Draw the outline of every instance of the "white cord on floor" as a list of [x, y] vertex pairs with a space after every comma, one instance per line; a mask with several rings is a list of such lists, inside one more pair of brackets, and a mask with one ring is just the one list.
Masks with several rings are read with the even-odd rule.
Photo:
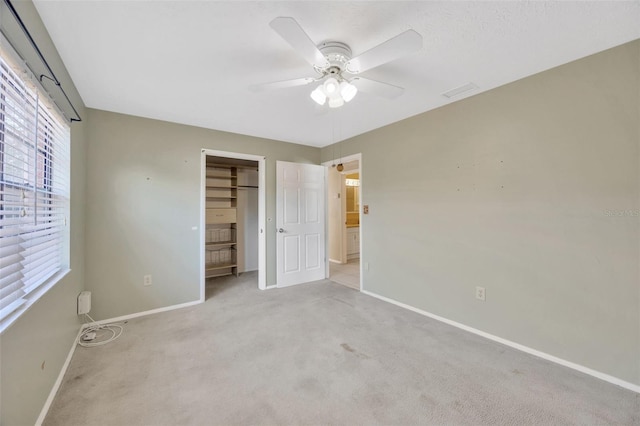
[[[103, 325], [99, 324], [87, 314], [83, 314], [91, 321], [87, 327], [83, 329], [78, 342], [79, 345], [85, 347], [93, 347], [103, 345], [115, 340], [123, 333], [123, 326], [115, 323], [111, 324], [105, 324]], [[96, 333], [96, 336], [90, 340], [84, 340], [85, 336], [90, 333]], [[101, 339], [108, 334], [110, 331], [111, 336], [103, 340]]]

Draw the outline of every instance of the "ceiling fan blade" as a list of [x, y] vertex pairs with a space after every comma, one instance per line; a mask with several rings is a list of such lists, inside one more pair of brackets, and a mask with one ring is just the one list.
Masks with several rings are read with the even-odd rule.
[[354, 77], [351, 81], [360, 91], [390, 99], [396, 98], [403, 94], [404, 88], [390, 84], [377, 81], [360, 77]]
[[317, 80], [308, 76], [307, 78], [301, 78], [289, 80], [268, 83], [260, 84], [253, 85], [249, 86], [249, 90], [253, 92], [259, 92], [269, 90], [280, 89], [310, 84]]
[[414, 30], [408, 30], [384, 42], [353, 58], [346, 63], [346, 71], [352, 74], [357, 74], [363, 72], [399, 58], [422, 48], [422, 36]]
[[306, 33], [294, 19], [290, 17], [278, 17], [270, 22], [270, 26], [286, 41], [308, 62], [315, 67], [324, 68], [329, 66], [328, 61]]

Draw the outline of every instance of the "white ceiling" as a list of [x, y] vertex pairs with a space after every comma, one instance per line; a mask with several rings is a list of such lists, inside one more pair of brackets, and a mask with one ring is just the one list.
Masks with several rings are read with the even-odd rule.
[[[441, 93], [473, 81], [479, 88], [475, 94], [635, 39], [640, 38], [640, 1], [618, 2], [556, 2], [369, 1], [63, 1], [35, 0], [35, 4], [87, 107], [314, 146], [325, 146], [463, 98], [447, 99]], [[414, 29], [424, 37], [423, 50], [362, 74], [367, 77], [407, 88], [398, 99], [390, 100], [359, 92], [353, 101], [336, 110], [317, 106], [308, 95], [315, 86], [305, 86], [255, 94], [247, 89], [251, 84], [314, 76], [314, 71], [268, 24], [277, 16], [293, 16], [316, 43], [334, 39], [349, 44], [355, 56], [405, 30]]]

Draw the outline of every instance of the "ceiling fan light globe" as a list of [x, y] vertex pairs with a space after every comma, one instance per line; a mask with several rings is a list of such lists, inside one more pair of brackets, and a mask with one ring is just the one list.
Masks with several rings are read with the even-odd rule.
[[343, 81], [340, 85], [340, 93], [345, 102], [349, 102], [350, 101], [354, 98], [357, 93], [357, 87], [345, 81]]
[[320, 86], [311, 92], [310, 96], [316, 103], [320, 105], [324, 105], [326, 101], [326, 96], [321, 88], [323, 86]]
[[332, 108], [337, 108], [343, 105], [344, 105], [344, 101], [341, 97], [337, 96], [339, 97], [330, 97], [329, 100], [329, 107]]
[[329, 96], [333, 95], [333, 94], [338, 92], [339, 85], [336, 79], [334, 78], [329, 78], [323, 83], [325, 93]]

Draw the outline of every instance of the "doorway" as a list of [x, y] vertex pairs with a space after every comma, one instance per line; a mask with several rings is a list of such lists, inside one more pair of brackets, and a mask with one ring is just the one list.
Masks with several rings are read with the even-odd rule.
[[361, 153], [323, 163], [327, 170], [327, 222], [328, 236], [327, 240], [329, 265], [327, 269], [328, 279], [356, 290], [362, 290], [362, 276], [360, 260], [362, 254], [361, 239], [362, 230], [361, 205], [362, 180], [361, 165]]
[[201, 301], [205, 300], [206, 285], [219, 277], [237, 278], [245, 272], [256, 271], [258, 289], [266, 289], [265, 187], [265, 158], [260, 156], [204, 149], [201, 152], [201, 200], [200, 241]]

